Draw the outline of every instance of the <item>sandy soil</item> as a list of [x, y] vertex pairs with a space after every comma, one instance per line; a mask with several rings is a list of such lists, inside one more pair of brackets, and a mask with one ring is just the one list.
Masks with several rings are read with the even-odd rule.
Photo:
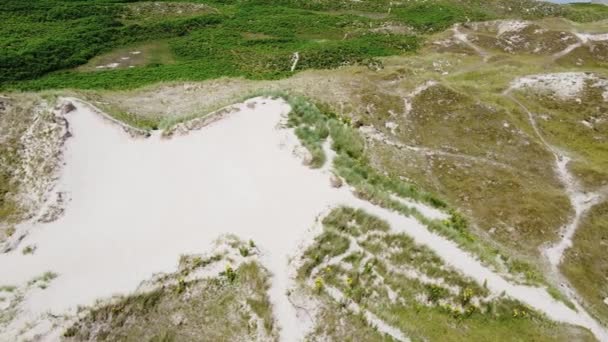
[[134, 291], [142, 281], [156, 273], [174, 271], [179, 255], [202, 253], [212, 249], [212, 243], [220, 234], [233, 233], [245, 240], [253, 239], [262, 252], [261, 261], [273, 274], [270, 296], [281, 331], [281, 341], [299, 341], [307, 334], [298, 320], [298, 314], [286, 294], [292, 283], [289, 259], [298, 249], [298, 242], [306, 236], [319, 214], [336, 205], [345, 205], [362, 209], [387, 221], [393, 229], [411, 235], [416, 242], [428, 246], [450, 265], [481, 283], [485, 282], [493, 293], [503, 292], [543, 312], [553, 320], [587, 327], [601, 340], [608, 340], [608, 333], [584, 312], [576, 312], [554, 299], [542, 288], [511, 284], [450, 241], [431, 232], [415, 220], [355, 198], [348, 187], [334, 188], [330, 185], [330, 169], [313, 170], [303, 166], [301, 160], [293, 154], [300, 147], [292, 131], [278, 127], [290, 109], [284, 101], [258, 98], [237, 106], [238, 110], [191, 134], [163, 138], [160, 131], [147, 138], [135, 138], [82, 103], [77, 103], [77, 110], [66, 115], [73, 135], [65, 145], [65, 165], [57, 189], [69, 193], [71, 199], [63, 216], [56, 221], [37, 225], [22, 243], [36, 245], [36, 253], [28, 255], [14, 252], [0, 255], [0, 277], [3, 283], [20, 286], [47, 271], [54, 271], [58, 276], [47, 284], [47, 288], [29, 292], [19, 306], [16, 318], [0, 331], [0, 339], [12, 340], [28, 329], [43, 334], [54, 329], [46, 318], [48, 312], [54, 315], [73, 314], [78, 305], [93, 305], [96, 299]]

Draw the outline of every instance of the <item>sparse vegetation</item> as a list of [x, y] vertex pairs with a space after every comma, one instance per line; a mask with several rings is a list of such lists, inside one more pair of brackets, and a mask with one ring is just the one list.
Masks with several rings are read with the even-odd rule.
[[600, 4], [582, 3], [572, 3], [568, 5], [568, 9], [565, 16], [572, 20], [580, 22], [588, 22], [602, 20], [608, 18], [608, 7], [604, 5]]
[[8, 285], [4, 285], [0, 286], [0, 292], [12, 292], [16, 290], [17, 288], [16, 286]]
[[57, 278], [58, 274], [50, 271], [48, 271], [43, 274], [32, 279], [28, 282], [28, 286], [36, 286], [43, 290], [47, 288], [49, 284], [53, 279]]
[[36, 246], [34, 245], [29, 245], [25, 247], [24, 247], [22, 251], [22, 254], [26, 255], [29, 254], [33, 254], [36, 249]]
[[608, 322], [608, 306], [605, 301], [608, 296], [608, 289], [604, 281], [608, 266], [608, 258], [604, 250], [608, 240], [606, 228], [608, 224], [608, 202], [604, 202], [592, 208], [588, 214], [583, 220], [574, 238], [574, 246], [567, 251], [561, 269], [581, 296], [585, 299], [588, 308], [603, 322]]
[[[300, 271], [300, 275], [306, 275], [303, 280], [316, 279], [310, 283], [312, 293], [320, 298], [326, 307], [338, 307], [346, 305], [334, 301], [322, 288], [330, 286], [342, 292], [347, 298], [391, 325], [401, 330], [411, 339], [479, 340], [500, 336], [507, 340], [545, 340], [592, 339], [586, 332], [550, 322], [540, 314], [518, 302], [505, 297], [491, 298], [487, 289], [452, 270], [430, 250], [413, 242], [408, 236], [387, 231], [385, 222], [364, 212], [347, 208], [336, 208], [323, 221], [325, 234], [329, 233], [338, 234], [358, 244], [357, 252], [337, 254], [323, 259], [324, 264], [312, 273], [306, 271], [315, 256], [314, 251], [323, 247], [323, 240], [318, 240], [303, 254], [305, 270]], [[335, 320], [325, 321], [333, 317], [327, 313], [322, 313], [317, 320], [317, 327], [311, 338], [325, 331], [349, 335], [364, 332], [369, 323], [364, 319], [358, 324], [349, 323], [354, 332], [342, 332], [343, 323]], [[345, 312], [341, 311], [341, 317], [349, 317]]]
[[262, 336], [276, 336], [276, 330], [269, 300], [266, 294], [268, 287], [268, 274], [255, 260], [228, 271], [235, 276], [231, 279], [223, 276], [202, 280], [186, 280], [181, 276], [184, 272], [178, 272], [173, 275], [168, 275], [165, 279], [170, 284], [170, 280], [178, 276], [176, 284], [161, 286], [149, 292], [136, 294], [114, 300], [91, 309], [86, 316], [67, 329], [63, 335], [66, 340], [98, 340], [107, 341], [116, 340], [143, 339], [156, 341], [189, 339], [218, 340], [252, 339], [258, 336], [257, 327], [251, 325], [248, 310], [243, 308], [243, 303], [249, 306], [252, 313], [258, 316], [263, 322]]
[[[338, 173], [346, 182], [355, 187], [357, 196], [382, 206], [396, 210], [405, 215], [414, 217], [430, 229], [443, 235], [456, 242], [462, 247], [478, 256], [486, 263], [500, 269], [500, 265], [497, 261], [497, 256], [509, 254], [484, 243], [472, 233], [465, 217], [459, 212], [452, 209], [448, 210], [448, 206], [444, 201], [433, 195], [419, 189], [414, 185], [380, 173], [369, 165], [369, 156], [360, 134], [347, 123], [340, 120], [334, 113], [321, 111], [322, 106], [316, 106], [299, 97], [286, 94], [278, 94], [285, 97], [292, 107], [288, 124], [296, 129], [296, 133], [313, 156], [312, 167], [320, 167], [325, 159], [325, 154], [321, 146], [327, 138], [331, 138], [333, 149], [338, 153], [334, 161], [334, 167]], [[450, 212], [450, 218], [444, 222], [430, 220], [415, 209], [404, 205], [391, 198], [391, 193], [406, 198], [411, 198]], [[522, 274], [525, 282], [533, 284], [546, 283], [536, 268], [527, 262], [511, 257], [503, 260], [508, 270], [516, 274]], [[348, 247], [347, 241], [340, 247], [332, 246], [331, 241], [340, 241], [339, 236], [329, 234], [319, 237], [333, 248], [332, 255]], [[318, 250], [313, 263], [302, 269], [309, 270], [323, 258], [331, 253]], [[298, 134], [298, 132], [308, 132], [305, 134]]]

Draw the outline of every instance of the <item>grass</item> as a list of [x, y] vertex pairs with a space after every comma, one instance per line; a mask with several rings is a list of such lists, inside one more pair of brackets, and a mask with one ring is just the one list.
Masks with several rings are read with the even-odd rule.
[[[454, 210], [450, 211], [447, 203], [436, 196], [421, 190], [416, 186], [389, 175], [383, 175], [369, 165], [369, 157], [361, 137], [350, 125], [341, 121], [332, 113], [326, 114], [316, 106], [299, 97], [284, 95], [293, 108], [288, 121], [313, 156], [313, 167], [320, 167], [325, 160], [322, 144], [328, 136], [332, 139], [332, 147], [337, 153], [334, 163], [335, 170], [347, 183], [355, 188], [357, 196], [382, 206], [396, 210], [407, 216], [412, 216], [432, 230], [454, 241], [461, 247], [477, 256], [487, 264], [500, 268], [497, 257], [501, 256], [509, 271], [515, 274], [522, 274], [526, 282], [532, 284], [545, 283], [539, 271], [529, 263], [513, 257], [504, 257], [507, 253], [484, 243], [469, 229], [469, 224], [462, 214]], [[420, 201], [434, 207], [451, 212], [450, 220], [443, 222], [428, 219], [415, 209], [406, 206], [390, 198], [391, 194]], [[317, 263], [327, 255], [334, 255], [349, 246], [339, 238], [329, 233], [322, 237], [332, 251], [318, 250], [315, 259]]]
[[[608, 183], [608, 148], [605, 147], [607, 142], [605, 137], [608, 132], [608, 125], [604, 122], [605, 112], [608, 107], [603, 99], [601, 88], [590, 86], [596, 82], [590, 80], [583, 93], [576, 97], [580, 99], [561, 100], [538, 94], [530, 93], [525, 96], [524, 101], [534, 112], [541, 112], [549, 115], [548, 120], [536, 119], [542, 133], [550, 143], [567, 151], [575, 156], [574, 164], [575, 172], [588, 188], [600, 187]], [[592, 128], [585, 126], [582, 121], [590, 122], [593, 126]]]
[[24, 148], [21, 139], [23, 135], [32, 123], [34, 118], [32, 114], [39, 99], [37, 96], [32, 96], [28, 94], [18, 95], [16, 94], [10, 98], [0, 98], [0, 100], [6, 108], [0, 116], [0, 134], [2, 137], [0, 141], [0, 221], [9, 225], [3, 233], [4, 237], [9, 237], [15, 232], [13, 224], [18, 223], [25, 210], [15, 196], [19, 193], [22, 180], [19, 173], [22, 168], [22, 152]]
[[112, 112], [112, 117], [129, 125], [138, 128], [149, 131], [159, 129], [160, 123], [161, 122], [159, 118], [149, 117], [145, 117], [127, 112], [117, 111]]
[[[368, 0], [355, 3], [343, 1], [273, 1], [272, 5], [265, 1], [253, 0], [244, 1], [168, 2], [157, 4], [142, 2], [95, 0], [86, 3], [55, 0], [36, 0], [25, 6], [17, 1], [9, 1], [0, 19], [4, 22], [0, 43], [0, 87], [15, 89], [79, 88], [86, 89], [128, 89], [163, 81], [189, 80], [196, 81], [224, 77], [245, 77], [253, 79], [275, 79], [290, 76], [291, 57], [296, 50], [302, 56], [296, 70], [333, 68], [354, 64], [380, 66], [376, 58], [417, 51], [426, 34], [442, 30], [455, 23], [489, 19], [517, 17], [536, 18], [582, 12], [582, 7], [575, 7], [570, 11], [563, 7], [526, 0], [510, 0], [507, 12], [505, 2], [442, 0], [408, 3]], [[170, 49], [151, 53], [163, 57], [131, 68], [117, 70], [78, 72], [68, 69], [85, 64], [95, 57], [93, 64], [106, 59], [135, 44], [154, 45], [165, 41]], [[372, 29], [394, 24], [415, 28], [417, 35], [378, 33]], [[595, 18], [608, 17], [603, 12]], [[82, 66], [81, 71], [92, 70]]]
[[217, 340], [254, 339], [257, 334], [257, 327], [250, 325], [251, 316], [243, 307], [244, 301], [250, 307], [253, 313], [262, 319], [265, 336], [274, 336], [276, 330], [269, 300], [266, 294], [269, 285], [267, 273], [256, 261], [243, 264], [234, 271], [236, 276], [232, 282], [223, 277], [185, 281], [180, 272], [167, 278], [172, 279], [176, 277], [179, 281], [175, 284], [162, 286], [149, 292], [127, 296], [93, 308], [82, 318], [64, 332], [64, 336], [68, 341], [85, 339], [106, 340], [131, 340], [131, 339], [156, 341], [192, 339], [199, 340]]
[[579, 294], [584, 298], [587, 308], [604, 323], [608, 322], [608, 307], [603, 300], [608, 297], [608, 288], [605, 281], [605, 276], [608, 271], [608, 258], [605, 252], [605, 246], [608, 240], [606, 229], [608, 225], [608, 201], [593, 207], [581, 223], [573, 239], [573, 246], [566, 251], [561, 269]]
[[430, 2], [416, 2], [411, 5], [396, 9], [392, 12], [392, 16], [399, 19], [421, 31], [430, 32], [434, 32], [444, 30], [455, 23], [471, 21], [484, 21], [492, 18], [489, 14], [485, 12], [480, 8], [473, 6], [465, 6], [447, 1], [432, 1]]
[[[61, 50], [66, 56], [58, 61], [54, 55], [47, 60], [39, 59], [37, 68], [26, 68], [26, 60], [20, 57], [34, 47], [14, 47], [4, 59], [4, 73], [0, 73], [0, 83], [12, 84], [20, 88], [14, 81], [36, 78], [49, 71], [70, 67], [82, 64], [95, 55], [126, 45], [166, 37], [170, 52], [175, 58], [175, 64], [155, 63], [130, 69], [99, 72], [58, 72], [38, 80], [18, 84], [30, 89], [75, 87], [80, 88], [130, 88], [153, 82], [182, 79], [201, 80], [226, 76], [244, 76], [252, 78], [275, 78], [290, 75], [292, 53], [299, 51], [301, 58], [297, 70], [312, 68], [333, 68], [347, 64], [369, 63], [374, 57], [397, 54], [415, 50], [418, 46], [418, 39], [412, 36], [377, 34], [366, 31], [365, 27], [374, 25], [369, 19], [348, 15], [332, 15], [287, 7], [244, 4], [226, 9], [222, 15], [215, 11], [186, 18], [171, 16], [125, 24], [117, 20], [126, 9], [121, 3], [108, 7], [108, 13], [92, 18], [112, 23], [99, 23], [91, 19], [76, 22], [84, 27], [75, 26], [79, 29], [86, 30], [90, 36]], [[58, 35], [56, 45], [67, 44], [60, 40], [74, 33], [65, 28]], [[14, 23], [15, 27], [25, 27], [35, 14], [29, 13], [20, 23]], [[83, 46], [88, 40], [103, 40], [102, 44]], [[77, 59], [69, 56], [70, 51], [76, 51], [84, 57]], [[348, 39], [342, 39], [345, 33], [362, 31]], [[260, 39], [250, 39], [243, 33], [257, 34]], [[24, 14], [15, 8], [11, 18]], [[35, 49], [49, 49], [44, 45]], [[111, 53], [116, 56], [120, 49]], [[107, 55], [97, 60], [108, 59]]]
[[[539, 243], [556, 238], [557, 228], [567, 219], [569, 204], [551, 170], [551, 156], [534, 138], [523, 112], [500, 94], [514, 77], [525, 74], [569, 70], [577, 66], [547, 64], [546, 56], [506, 55], [499, 52], [484, 65], [477, 56], [438, 54], [419, 45], [429, 32], [465, 17], [453, 1], [427, 2], [429, 18], [412, 16], [406, 8], [392, 8], [392, 18], [358, 15], [358, 10], [387, 14], [388, 2], [283, 1], [271, 9], [262, 0], [239, 3], [208, 2], [220, 11], [205, 13], [220, 20], [203, 28], [194, 27], [183, 35], [163, 37], [174, 60], [142, 66], [140, 70], [118, 70], [95, 72], [62, 71], [28, 81], [14, 81], [6, 86], [24, 89], [58, 87], [127, 89], [159, 81], [199, 80], [224, 76], [244, 76], [254, 79], [275, 79], [287, 76], [293, 51], [301, 51], [302, 59], [298, 71], [308, 68], [335, 68], [330, 71], [301, 73], [292, 79], [277, 81], [278, 87], [290, 86], [316, 100], [316, 106], [305, 98], [287, 97], [295, 110], [290, 123], [305, 146], [312, 152], [314, 168], [326, 162], [321, 143], [330, 136], [338, 153], [335, 165], [342, 177], [355, 187], [359, 196], [418, 218], [430, 228], [455, 241], [491, 265], [500, 253], [507, 269], [531, 283], [542, 283], [542, 274], [535, 265]], [[571, 166], [589, 188], [605, 181], [604, 151], [575, 121], [593, 113], [593, 104], [583, 108], [570, 103], [545, 103], [543, 99], [529, 98], [529, 102], [537, 102], [534, 111], [554, 113], [556, 119], [543, 124], [543, 130], [555, 142], [575, 153], [578, 160]], [[508, 167], [449, 156], [427, 156], [364, 141], [355, 128], [361, 125], [371, 125], [388, 134], [384, 124], [395, 119], [390, 113], [402, 113], [403, 96], [426, 79], [437, 79], [443, 84], [414, 99], [414, 110], [408, 120], [400, 121], [395, 139], [401, 143], [431, 148], [460, 155], [491, 160]], [[427, 222], [416, 212], [390, 201], [390, 193], [413, 198], [446, 210], [457, 206], [469, 221], [467, 227], [449, 222]], [[389, 20], [397, 24], [417, 26], [417, 36], [376, 34], [367, 29], [377, 27]], [[510, 14], [498, 12], [495, 1], [485, 2], [487, 18], [522, 17], [524, 1], [508, 1], [514, 12]], [[143, 119], [136, 113], [125, 110], [116, 117], [149, 130], [160, 126], [160, 118], [153, 116]], [[325, 236], [328, 249], [344, 247], [340, 235]], [[539, 4], [548, 13], [563, 15], [564, 7]], [[8, 181], [0, 181], [10, 188], [3, 193], [13, 193], [15, 184], [8, 173]], [[423, 50], [421, 54], [387, 58], [383, 56]], [[111, 45], [103, 52], [118, 53], [123, 45]], [[577, 264], [578, 274], [583, 274], [588, 266]], [[596, 66], [584, 66], [585, 71], [602, 71]], [[441, 71], [436, 71], [435, 63], [448, 63]], [[469, 10], [477, 10], [479, 3], [472, 1]], [[437, 28], [428, 19], [437, 16]], [[373, 69], [378, 60], [385, 69]], [[292, 23], [275, 30], [277, 23]], [[323, 258], [331, 252], [325, 251], [317, 257]], [[546, 15], [531, 12], [530, 17]], [[57, 28], [49, 23], [49, 32]], [[432, 26], [425, 30], [425, 20]], [[420, 19], [419, 24], [406, 21]], [[504, 130], [504, 122], [512, 128]], [[549, 289], [557, 297], [559, 291]]]
[[[532, 340], [546, 341], [593, 340], [592, 336], [584, 330], [552, 323], [540, 314], [516, 301], [503, 297], [487, 299], [488, 293], [484, 287], [450, 269], [428, 248], [416, 244], [407, 235], [390, 233], [385, 222], [362, 211], [348, 208], [336, 208], [323, 221], [324, 233], [354, 238], [364, 253], [356, 251], [351, 254], [341, 252], [343, 257], [339, 263], [329, 265], [313, 274], [308, 272], [309, 264], [316, 260], [318, 250], [325, 250], [326, 239], [318, 239], [303, 255], [304, 263], [298, 274], [305, 275], [299, 280], [312, 284], [311, 278], [320, 279], [325, 287], [330, 286], [339, 290], [351, 301], [368, 310], [389, 324], [398, 328], [413, 340], [448, 340], [452, 341], [493, 339], [497, 336], [509, 341]], [[344, 330], [344, 323], [337, 320], [334, 315], [322, 309], [312, 338], [328, 333], [338, 335], [336, 339], [343, 339], [356, 334], [369, 334], [369, 326], [364, 319], [348, 323], [352, 328]], [[333, 302], [322, 288], [318, 290], [310, 289], [311, 293], [319, 296], [324, 308], [331, 308], [350, 320], [359, 317], [343, 309], [348, 303]], [[403, 276], [395, 270], [406, 266], [439, 282], [434, 284], [424, 283], [416, 277]], [[387, 287], [397, 295], [397, 300], [391, 300]], [[382, 336], [376, 336], [370, 340], [382, 340]]]
[[573, 3], [568, 5], [568, 9], [566, 17], [574, 21], [581, 22], [589, 22], [601, 20], [605, 19], [608, 15], [608, 8], [604, 5], [600, 4], [582, 3]]
[[162, 21], [155, 21], [150, 23], [123, 25], [118, 19], [125, 7], [121, 4], [102, 1], [95, 1], [84, 3], [43, 0], [38, 0], [25, 4], [15, 1], [8, 1], [0, 18], [3, 22], [0, 61], [0, 83], [39, 77], [51, 71], [72, 67], [85, 63], [89, 59], [112, 48], [135, 42], [184, 34], [193, 29], [215, 24], [220, 20], [213, 14], [199, 16], [194, 18], [166, 18]]
[[[461, 213], [451, 209], [447, 202], [435, 195], [420, 189], [420, 187], [402, 180], [402, 176], [390, 169], [380, 172], [377, 165], [372, 167], [370, 159], [375, 155], [383, 155], [365, 145], [359, 133], [353, 129], [349, 119], [337, 116], [329, 105], [316, 105], [303, 97], [279, 91], [258, 91], [250, 93], [247, 97], [264, 96], [279, 96], [285, 98], [293, 108], [287, 121], [313, 156], [311, 167], [320, 167], [327, 161], [322, 146], [327, 137], [332, 139], [334, 149], [338, 152], [333, 164], [339, 175], [356, 189], [358, 196], [417, 219], [430, 229], [458, 243], [461, 247], [477, 256], [487, 264], [515, 275], [519, 281], [530, 284], [547, 285], [542, 274], [532, 260], [523, 256], [513, 257], [513, 253], [499, 245], [490, 243], [478, 235]], [[391, 198], [391, 194], [417, 200], [450, 213], [450, 220], [443, 222], [429, 220], [414, 209], [405, 206]], [[347, 243], [330, 234], [322, 238], [327, 240], [328, 249], [342, 249]], [[458, 192], [475, 190], [480, 188], [463, 182], [458, 188]], [[504, 184], [512, 189], [511, 174], [502, 171], [501, 177], [510, 180]], [[569, 303], [560, 292], [549, 286], [551, 290], [560, 300]], [[462, 106], [463, 100], [453, 102], [460, 105], [457, 110], [468, 111], [468, 106]], [[318, 251], [317, 261], [321, 259], [330, 252]], [[542, 208], [548, 204], [534, 203], [531, 209]], [[532, 158], [540, 165], [544, 161], [536, 156]], [[509, 202], [516, 213], [518, 203]], [[505, 210], [506, 206], [498, 205], [495, 210]], [[530, 215], [538, 217], [538, 211], [531, 211]], [[526, 153], [539, 153], [529, 148]], [[481, 206], [488, 207], [486, 202], [479, 202]], [[485, 130], [480, 130], [480, 135], [487, 134]], [[502, 212], [501, 218], [509, 216]], [[536, 192], [534, 196], [545, 195]], [[497, 120], [498, 125], [502, 125], [502, 121]], [[451, 202], [459, 202], [451, 197]], [[434, 115], [431, 110], [427, 115]], [[512, 238], [504, 238], [513, 242]], [[547, 235], [544, 231], [537, 232]], [[311, 270], [315, 265], [309, 265]], [[472, 172], [468, 169], [465, 174]], [[519, 240], [514, 241], [520, 245]]]
[[28, 245], [22, 249], [22, 254], [24, 255], [33, 254], [35, 252], [36, 248], [36, 246], [34, 245]]
[[174, 57], [167, 42], [165, 41], [153, 41], [119, 48], [93, 58], [83, 65], [78, 67], [76, 70], [84, 72], [101, 71], [108, 68], [107, 65], [114, 63], [118, 63], [117, 69], [122, 69], [138, 67], [170, 64], [174, 63]]
[[342, 304], [321, 296], [319, 308], [312, 332], [306, 337], [310, 340], [313, 341], [322, 339], [316, 337], [323, 337], [333, 341], [394, 341], [389, 337], [385, 336], [376, 329], [368, 325], [364, 317], [358, 315], [347, 309]]
[[28, 286], [33, 286], [35, 285], [44, 290], [45, 289], [47, 288], [49, 283], [54, 279], [58, 277], [58, 274], [50, 271], [47, 271], [41, 275], [34, 278], [29, 281], [28, 282]]
[[57, 159], [48, 156], [58, 151], [62, 141], [61, 130], [61, 124], [57, 122], [46, 106], [46, 100], [42, 95], [27, 93], [11, 93], [8, 97], [0, 96], [0, 242], [4, 241], [15, 233], [15, 226], [24, 219], [35, 213], [38, 204], [34, 187], [44, 188], [50, 182], [58, 163]]

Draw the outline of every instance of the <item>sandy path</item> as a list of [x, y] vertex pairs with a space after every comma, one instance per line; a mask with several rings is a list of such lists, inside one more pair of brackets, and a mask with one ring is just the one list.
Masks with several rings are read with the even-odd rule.
[[574, 215], [571, 219], [561, 230], [561, 239], [556, 243], [548, 247], [543, 251], [555, 272], [559, 272], [558, 267], [561, 262], [565, 250], [572, 246], [572, 240], [580, 221], [587, 211], [600, 202], [601, 196], [599, 193], [587, 192], [583, 191], [575, 177], [568, 168], [568, 164], [571, 159], [562, 151], [548, 142], [543, 135], [538, 127], [535, 116], [523, 103], [510, 94], [511, 88], [504, 93], [508, 98], [522, 108], [527, 115], [530, 123], [536, 135], [542, 143], [555, 157], [555, 169], [558, 177], [561, 182], [574, 210]]
[[483, 62], [487, 62], [490, 57], [490, 54], [486, 51], [477, 45], [471, 42], [468, 38], [467, 34], [460, 31], [460, 24], [455, 24], [452, 30], [453, 32], [453, 37], [460, 41], [470, 48], [474, 50], [483, 60]]
[[65, 165], [58, 189], [70, 193], [71, 200], [63, 217], [52, 223], [37, 226], [24, 240], [23, 245], [34, 244], [39, 247], [32, 256], [14, 252], [0, 255], [0, 277], [3, 283], [20, 285], [48, 270], [60, 274], [47, 289], [33, 292], [24, 299], [18, 319], [0, 333], [0, 339], [13, 339], [29, 321], [37, 321], [46, 311], [54, 314], [73, 313], [76, 305], [92, 305], [96, 299], [135, 290], [140, 282], [156, 272], [173, 272], [180, 254], [207, 252], [218, 235], [232, 233], [244, 239], [253, 239], [263, 252], [262, 262], [274, 274], [270, 294], [281, 331], [281, 341], [300, 341], [306, 332], [286, 294], [292, 283], [288, 259], [298, 248], [298, 242], [314, 224], [316, 217], [332, 206], [345, 205], [363, 209], [388, 221], [393, 229], [409, 234], [419, 243], [429, 246], [449, 264], [481, 283], [487, 280], [488, 288], [497, 294], [503, 292], [545, 313], [552, 319], [589, 328], [602, 340], [608, 340], [606, 331], [582, 312], [577, 313], [549, 296], [544, 289], [511, 284], [481, 264], [476, 258], [461, 250], [452, 242], [429, 231], [417, 221], [355, 198], [348, 188], [335, 189], [330, 186], [328, 169], [312, 170], [304, 166], [292, 153], [298, 142], [291, 130], [277, 129], [277, 124], [289, 110], [289, 106], [281, 100], [253, 99], [257, 106], [238, 105], [240, 110], [198, 131], [164, 140], [158, 133], [147, 139], [132, 137], [82, 104], [67, 116], [74, 136], [66, 142]]
[[[582, 190], [577, 180], [567, 167], [571, 159], [562, 151], [548, 142], [540, 131], [534, 114], [522, 103], [518, 100], [510, 93], [513, 89], [513, 85], [503, 94], [523, 109], [526, 114], [535, 134], [539, 139], [555, 157], [555, 169], [574, 210], [574, 215], [566, 225], [561, 229], [560, 238], [557, 242], [544, 248], [543, 253], [551, 266], [553, 273], [557, 275], [561, 280], [566, 281], [559, 269], [565, 251], [572, 246], [573, 242], [572, 240], [583, 216], [595, 205], [599, 203], [602, 197], [600, 193], [586, 192]], [[568, 298], [572, 301], [582, 317], [583, 316], [591, 323], [597, 326], [600, 332], [593, 331], [600, 341], [604, 341], [608, 340], [608, 335], [604, 327], [591, 317], [578, 301], [577, 295], [575, 290], [569, 287], [564, 289]]]

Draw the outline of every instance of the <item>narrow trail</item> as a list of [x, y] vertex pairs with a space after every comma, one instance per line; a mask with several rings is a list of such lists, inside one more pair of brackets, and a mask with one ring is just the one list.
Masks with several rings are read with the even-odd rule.
[[490, 57], [490, 54], [486, 51], [477, 45], [471, 42], [468, 38], [467, 34], [463, 33], [460, 29], [460, 24], [455, 24], [452, 30], [454, 37], [472, 49], [483, 58], [483, 62], [487, 62]]
[[554, 54], [552, 57], [552, 63], [559, 59], [569, 54], [576, 49], [583, 46], [587, 46], [593, 42], [599, 42], [608, 40], [608, 33], [600, 34], [576, 33], [573, 34], [578, 38], [578, 42], [570, 45], [563, 50]]
[[584, 42], [580, 41], [576, 43], [571, 45], [570, 45], [563, 50], [552, 55], [551, 58], [551, 62], [554, 62], [563, 57], [569, 54], [576, 49], [584, 45]]
[[413, 108], [412, 102], [415, 97], [432, 87], [438, 84], [438, 81], [430, 80], [418, 86], [411, 92], [405, 96], [403, 100], [404, 102], [404, 111], [403, 116], [407, 119]]
[[[573, 302], [578, 312], [587, 317], [600, 327], [605, 331], [604, 327], [588, 313], [580, 303], [580, 298], [577, 293], [570, 285], [559, 269], [565, 251], [573, 245], [572, 240], [582, 218], [592, 207], [600, 202], [603, 197], [601, 193], [586, 192], [582, 190], [577, 180], [567, 167], [571, 159], [562, 151], [549, 143], [542, 134], [537, 124], [534, 114], [520, 101], [511, 94], [512, 89], [508, 88], [503, 95], [518, 105], [527, 115], [535, 134], [542, 143], [554, 156], [555, 160], [555, 169], [574, 210], [574, 214], [568, 223], [561, 228], [560, 235], [561, 239], [552, 245], [546, 246], [542, 251], [549, 263], [553, 273], [562, 283], [568, 285], [562, 288], [569, 300]], [[606, 340], [606, 336], [595, 335], [601, 341]]]
[[442, 156], [451, 158], [464, 160], [475, 163], [486, 164], [499, 168], [506, 169], [520, 173], [523, 171], [512, 166], [492, 159], [460, 153], [449, 152], [434, 148], [419, 146], [408, 145], [392, 139], [373, 127], [369, 126], [362, 126], [359, 130], [365, 138], [383, 143], [384, 144], [398, 148], [398, 149], [411, 151], [426, 156]]
[[296, 68], [300, 58], [299, 52], [295, 52], [293, 55], [292, 60], [292, 64], [290, 70], [292, 72], [294, 72]]
[[599, 203], [602, 197], [599, 193], [587, 192], [582, 190], [578, 181], [568, 168], [568, 163], [572, 160], [564, 152], [549, 143], [542, 134], [537, 124], [534, 114], [520, 101], [511, 94], [511, 89], [507, 89], [504, 95], [519, 106], [527, 115], [535, 134], [545, 147], [554, 155], [555, 161], [555, 169], [574, 210], [574, 215], [570, 221], [563, 227], [560, 233], [561, 240], [553, 245], [546, 248], [543, 252], [553, 268], [557, 273], [565, 250], [572, 246], [572, 239], [577, 229], [581, 219], [590, 208]]

